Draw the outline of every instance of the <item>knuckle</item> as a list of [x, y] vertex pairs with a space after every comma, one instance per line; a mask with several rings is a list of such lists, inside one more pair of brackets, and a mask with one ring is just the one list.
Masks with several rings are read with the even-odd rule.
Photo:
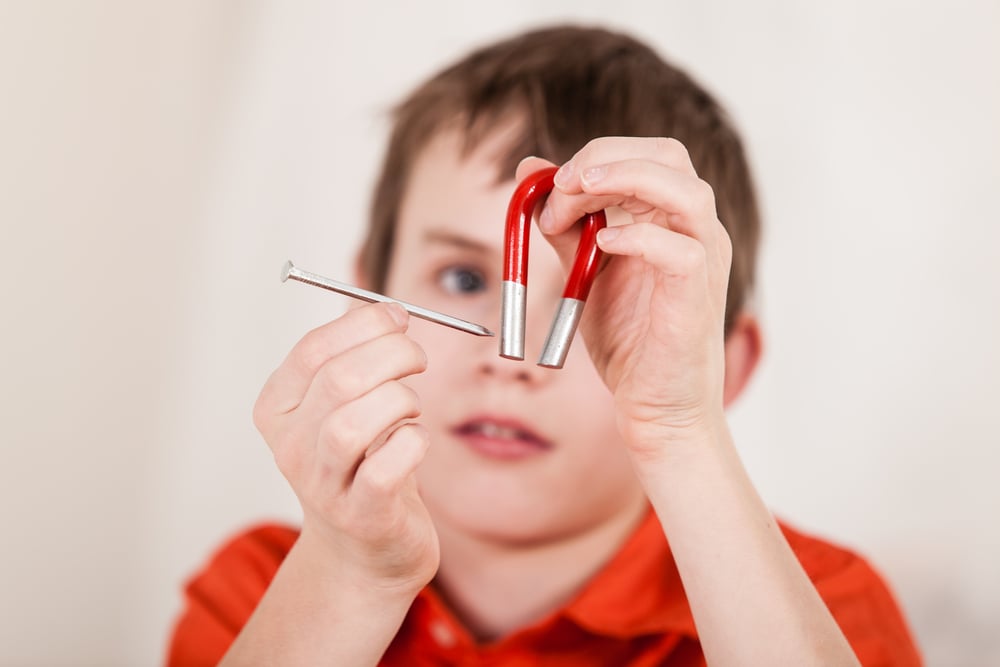
[[714, 208], [715, 198], [714, 189], [711, 184], [703, 179], [699, 178], [696, 180], [695, 191], [695, 197], [702, 207], [710, 207]]
[[331, 356], [332, 347], [328, 338], [328, 324], [314, 329], [305, 334], [298, 344], [293, 358], [297, 358], [300, 367], [304, 369], [313, 369], [321, 367]]
[[397, 493], [424, 456], [430, 444], [430, 438], [426, 429], [418, 424], [410, 422], [395, 428], [382, 447], [392, 447], [392, 456], [397, 460], [401, 459], [405, 461], [404, 465], [365, 464], [361, 467], [358, 474], [357, 481], [363, 484], [374, 495], [388, 496]]
[[397, 475], [381, 466], [372, 466], [365, 469], [365, 485], [376, 494], [381, 495], [391, 495], [399, 488], [401, 481]]
[[429, 362], [426, 352], [422, 346], [412, 339], [408, 339], [412, 346], [412, 350], [415, 372], [422, 372], [426, 370]]
[[427, 369], [428, 359], [423, 347], [407, 334], [401, 332], [392, 334], [388, 337], [388, 343], [392, 350], [396, 351], [399, 361], [406, 370], [412, 372], [421, 372]]
[[714, 190], [710, 184], [699, 178], [693, 178], [688, 180], [684, 187], [684, 200], [681, 206], [682, 214], [689, 219], [696, 219], [714, 209], [715, 196]]
[[422, 402], [418, 393], [413, 389], [404, 385], [401, 385], [407, 393], [407, 397], [410, 405], [410, 411], [414, 417], [418, 416], [422, 414]]
[[393, 494], [398, 487], [398, 481], [392, 476], [379, 469], [376, 470], [370, 470], [367, 474], [367, 485], [374, 494], [382, 496], [389, 496]]
[[319, 439], [324, 449], [331, 451], [337, 450], [342, 446], [353, 444], [363, 439], [363, 425], [355, 418], [350, 410], [338, 409], [330, 413], [321, 423], [319, 433]]
[[643, 248], [652, 248], [659, 244], [659, 237], [663, 232], [663, 228], [651, 222], [642, 222], [631, 225], [635, 228], [637, 238], [636, 240]]
[[672, 137], [654, 137], [654, 143], [656, 152], [668, 158], [676, 158], [689, 159], [689, 153], [685, 145], [680, 141]]
[[399, 439], [401, 445], [416, 450], [421, 458], [430, 445], [430, 435], [426, 428], [420, 424], [414, 423], [407, 423], [397, 429], [393, 436]]
[[706, 259], [705, 249], [700, 243], [692, 242], [687, 245], [680, 254], [678, 263], [682, 272], [689, 275], [695, 273], [705, 265]]
[[314, 380], [321, 387], [323, 394], [332, 398], [337, 405], [352, 397], [359, 395], [365, 391], [363, 374], [349, 371], [348, 362], [343, 356], [333, 358], [323, 365], [317, 373]]
[[392, 404], [395, 405], [398, 413], [405, 417], [415, 417], [420, 415], [422, 411], [420, 398], [416, 391], [409, 387], [398, 381], [394, 381], [389, 385], [387, 385], [387, 390], [393, 393]]
[[406, 430], [409, 437], [413, 438], [415, 443], [421, 448], [426, 449], [430, 444], [430, 433], [425, 427], [420, 424], [408, 424]]
[[400, 325], [393, 317], [390, 310], [389, 304], [380, 302], [366, 305], [362, 307], [371, 321], [373, 328], [378, 331], [390, 331], [398, 329]]
[[589, 139], [580, 151], [578, 151], [578, 155], [589, 153], [600, 147], [607, 139], [603, 137]]

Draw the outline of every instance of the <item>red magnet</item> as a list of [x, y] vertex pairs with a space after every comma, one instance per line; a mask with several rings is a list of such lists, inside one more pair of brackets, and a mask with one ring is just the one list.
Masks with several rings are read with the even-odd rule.
[[[539, 199], [550, 192], [554, 186], [553, 178], [558, 168], [550, 167], [531, 174], [520, 183], [510, 201], [506, 217], [500, 341], [500, 356], [520, 360], [524, 359], [525, 322], [529, 236], [532, 214]], [[572, 268], [561, 300], [537, 365], [552, 368], [562, 368], [582, 314], [583, 308], [597, 272], [601, 253], [596, 242], [596, 233], [607, 225], [604, 210], [583, 216], [581, 236]]]

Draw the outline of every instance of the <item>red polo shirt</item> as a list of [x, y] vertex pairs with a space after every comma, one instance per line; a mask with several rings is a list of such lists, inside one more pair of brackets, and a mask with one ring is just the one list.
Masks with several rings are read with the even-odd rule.
[[[429, 585], [419, 594], [380, 664], [385, 667], [532, 665], [579, 667], [612, 665], [618, 667], [685, 667], [705, 664], [695, 627], [676, 568], [656, 515], [652, 511], [616, 555], [567, 606], [538, 623], [491, 644], [478, 645]], [[248, 531], [224, 546], [186, 587], [186, 606], [175, 629], [168, 655], [169, 667], [216, 665], [246, 622], [299, 534], [292, 528], [270, 525]], [[922, 664], [902, 616], [886, 585], [865, 561], [849, 552], [782, 526], [785, 536], [864, 666], [913, 666]]]

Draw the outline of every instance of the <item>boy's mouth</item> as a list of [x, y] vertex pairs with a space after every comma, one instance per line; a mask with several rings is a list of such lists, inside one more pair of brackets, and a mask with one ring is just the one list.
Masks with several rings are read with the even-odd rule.
[[542, 437], [523, 424], [515, 420], [487, 417], [477, 417], [464, 422], [453, 429], [453, 433], [474, 450], [488, 457], [504, 459], [518, 459], [552, 449], [552, 443]]

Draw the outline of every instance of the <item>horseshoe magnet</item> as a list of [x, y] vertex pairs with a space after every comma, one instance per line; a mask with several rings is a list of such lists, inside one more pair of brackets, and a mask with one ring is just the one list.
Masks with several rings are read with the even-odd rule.
[[[520, 183], [511, 198], [506, 217], [500, 339], [500, 356], [522, 361], [524, 354], [528, 248], [532, 214], [539, 199], [550, 192], [554, 186], [553, 178], [558, 168], [550, 167], [531, 174]], [[562, 368], [582, 314], [584, 305], [597, 272], [601, 253], [596, 242], [596, 233], [607, 225], [604, 210], [583, 216], [581, 235], [573, 265], [539, 360], [537, 365], [550, 368]]]

